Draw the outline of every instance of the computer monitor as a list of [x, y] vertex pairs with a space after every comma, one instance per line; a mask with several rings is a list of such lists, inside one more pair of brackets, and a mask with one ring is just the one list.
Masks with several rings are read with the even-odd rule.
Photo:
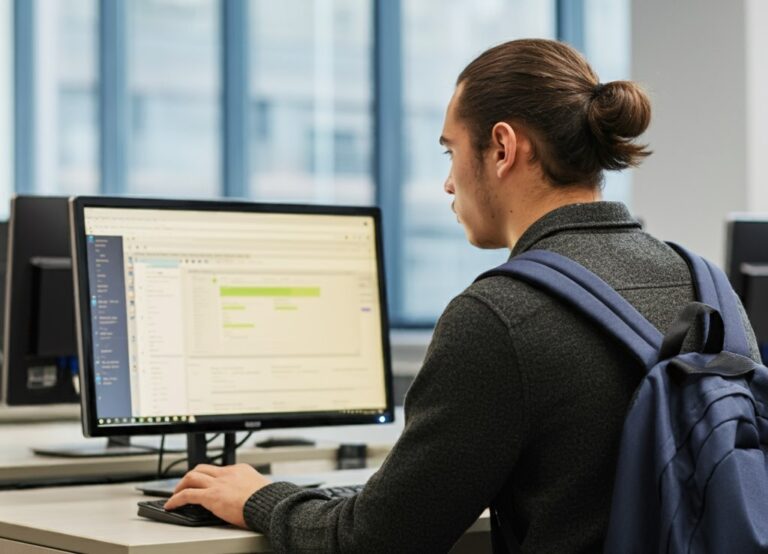
[[70, 201], [82, 391], [83, 430], [86, 436], [187, 433], [190, 467], [206, 459], [204, 433], [261, 429], [306, 426], [388, 423], [394, 420], [380, 217], [379, 209], [218, 202], [79, 197]]
[[74, 301], [69, 240], [68, 199], [63, 197], [18, 196], [11, 199], [8, 231], [3, 334], [2, 399], [9, 406], [78, 403], [76, 346], [74, 319]]
[[768, 215], [732, 214], [727, 221], [727, 236], [726, 265], [730, 281], [735, 290], [740, 297], [754, 329], [763, 360], [768, 362]]
[[[5, 293], [5, 284], [7, 264], [8, 230], [8, 221], [0, 221], [0, 356], [4, 350], [3, 335], [4, 325]], [[2, 379], [0, 379], [0, 386], [2, 386]], [[0, 398], [2, 398], [2, 392], [0, 392]]]

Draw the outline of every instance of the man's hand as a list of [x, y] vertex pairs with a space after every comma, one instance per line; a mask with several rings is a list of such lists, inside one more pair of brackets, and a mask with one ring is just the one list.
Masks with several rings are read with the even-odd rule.
[[246, 527], [243, 515], [244, 505], [251, 495], [271, 482], [248, 464], [239, 464], [223, 467], [205, 464], [199, 464], [184, 476], [174, 491], [173, 495], [164, 506], [168, 511], [186, 504], [200, 504], [220, 518], [232, 524], [242, 528]]

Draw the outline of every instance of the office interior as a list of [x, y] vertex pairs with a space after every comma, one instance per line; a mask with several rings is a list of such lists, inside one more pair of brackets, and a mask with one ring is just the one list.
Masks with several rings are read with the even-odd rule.
[[[653, 123], [643, 138], [654, 153], [636, 169], [605, 175], [604, 199], [624, 202], [653, 235], [687, 246], [734, 274], [734, 221], [768, 222], [768, 103], [768, 68], [762, 52], [768, 51], [768, 5], [759, 0], [666, 2], [647, 0], [251, 0], [0, 0], [0, 219], [6, 222], [0, 244], [4, 272], [10, 238], [7, 228], [13, 196], [154, 198], [380, 208], [388, 319], [385, 343], [390, 352], [394, 422], [258, 430], [237, 452], [237, 459], [279, 474], [308, 475], [342, 485], [363, 481], [384, 458], [403, 426], [403, 398], [423, 359], [436, 321], [444, 307], [480, 273], [506, 260], [508, 251], [481, 251], [468, 244], [442, 187], [449, 165], [438, 142], [444, 113], [459, 71], [486, 47], [514, 38], [540, 37], [564, 40], [584, 53], [603, 82], [628, 78], [640, 82], [651, 95]], [[66, 458], [34, 454], [33, 450], [102, 443], [107, 439], [83, 437], [75, 351], [63, 365], [33, 386], [67, 378], [66, 393], [49, 401], [0, 405], [0, 552], [107, 552], [174, 552], [225, 552], [270, 551], [265, 537], [233, 529], [226, 537], [210, 535], [212, 530], [150, 525], [135, 515], [141, 495], [132, 484], [157, 477], [159, 435], [131, 438], [147, 450], [143, 455], [105, 458]], [[110, 531], [88, 536], [77, 508], [53, 530], [43, 531], [73, 490], [82, 490], [98, 522]], [[454, 551], [472, 552], [487, 546], [490, 525], [485, 514], [465, 535]], [[761, 225], [740, 237], [739, 247], [766, 251], [766, 233]], [[166, 463], [182, 459], [186, 448], [184, 434], [168, 434]], [[746, 274], [766, 291], [764, 259], [749, 259]], [[750, 317], [759, 312], [767, 293], [750, 298]], [[9, 286], [0, 303], [6, 313], [13, 292]], [[273, 448], [254, 446], [264, 439], [276, 439]], [[121, 516], [131, 523], [118, 531]], [[289, 444], [297, 436], [310, 442]]]

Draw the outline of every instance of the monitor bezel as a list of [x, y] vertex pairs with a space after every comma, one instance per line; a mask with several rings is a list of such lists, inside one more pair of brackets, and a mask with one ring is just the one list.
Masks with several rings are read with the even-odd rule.
[[[206, 200], [184, 200], [82, 196], [70, 198], [70, 218], [73, 264], [78, 351], [80, 362], [80, 382], [83, 432], [86, 437], [96, 437], [122, 435], [154, 435], [174, 433], [189, 433], [251, 431], [262, 429], [386, 423], [394, 422], [394, 408], [388, 312], [380, 209], [376, 207], [361, 207], [273, 203], [259, 203], [231, 200], [212, 201]], [[269, 213], [370, 216], [374, 223], [379, 288], [381, 337], [383, 353], [386, 405], [382, 412], [371, 414], [333, 414], [329, 412], [293, 414], [243, 414], [220, 416], [214, 421], [207, 421], [99, 426], [96, 410], [90, 308], [86, 251], [85, 208], [156, 209], [165, 210], [222, 211], [256, 213]]]

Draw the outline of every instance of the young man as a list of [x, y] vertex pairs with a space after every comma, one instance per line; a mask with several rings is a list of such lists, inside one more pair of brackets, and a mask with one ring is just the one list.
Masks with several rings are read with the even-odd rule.
[[[271, 483], [246, 464], [229, 467], [200, 466], [186, 475], [167, 508], [198, 502], [233, 524], [267, 533], [276, 552], [446, 552], [487, 506], [494, 510], [494, 550], [533, 552], [600, 552], [605, 535], [620, 433], [628, 403], [643, 374], [624, 351], [572, 309], [528, 285], [506, 277], [493, 277], [474, 283], [450, 303], [438, 322], [423, 367], [407, 395], [405, 430], [381, 468], [358, 496], [331, 500], [320, 491], [304, 490], [287, 483]], [[444, 191], [454, 196], [453, 208], [471, 243], [482, 248], [510, 248], [512, 257], [530, 249], [546, 249], [568, 256], [603, 278], [663, 332], [694, 293], [686, 263], [663, 243], [644, 233], [622, 204], [600, 202], [601, 172], [634, 166], [649, 152], [632, 141], [644, 131], [651, 117], [648, 99], [636, 84], [624, 81], [601, 84], [582, 57], [566, 45], [546, 40], [511, 41], [486, 51], [460, 74], [440, 139], [453, 161]]]

